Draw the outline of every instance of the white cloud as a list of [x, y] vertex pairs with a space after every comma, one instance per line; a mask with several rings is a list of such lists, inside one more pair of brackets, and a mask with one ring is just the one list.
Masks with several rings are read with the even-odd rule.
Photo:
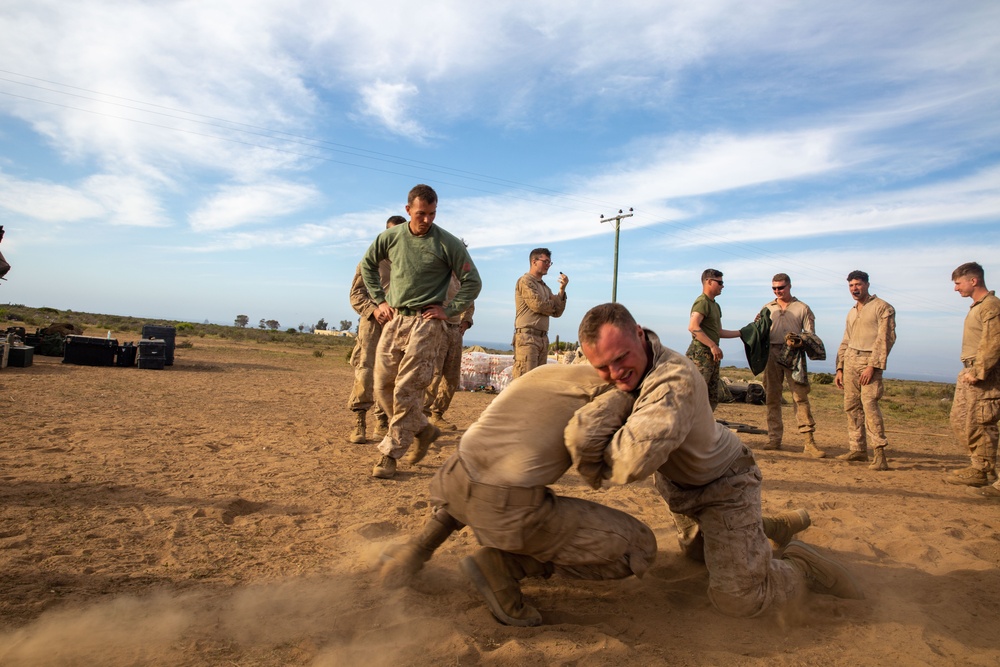
[[300, 210], [317, 199], [319, 195], [318, 191], [311, 186], [284, 182], [273, 182], [248, 185], [224, 186], [189, 216], [189, 222], [192, 229], [199, 232], [224, 230], [249, 224], [259, 224], [287, 216]]
[[12, 212], [50, 223], [73, 222], [97, 218], [105, 213], [105, 208], [89, 194], [69, 186], [48, 182], [20, 180], [0, 173], [0, 206]]
[[736, 218], [714, 223], [699, 224], [698, 234], [685, 235], [680, 245], [700, 245], [723, 242], [758, 242], [827, 236], [931, 225], [976, 224], [996, 224], [1000, 217], [1000, 168], [993, 167], [965, 178], [894, 192], [890, 191], [864, 196], [838, 206], [823, 205], [796, 211], [786, 211], [749, 218]]
[[426, 130], [418, 123], [408, 118], [408, 102], [418, 94], [417, 87], [409, 83], [390, 83], [378, 80], [370, 84], [361, 87], [359, 107], [362, 115], [374, 120], [391, 132], [419, 141], [425, 138]]

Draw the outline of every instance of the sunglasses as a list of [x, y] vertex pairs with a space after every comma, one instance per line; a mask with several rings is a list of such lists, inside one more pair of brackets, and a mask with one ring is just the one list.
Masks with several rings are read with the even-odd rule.
[[551, 259], [538, 259], [535, 261], [551, 266], [553, 263]]
[[722, 287], [724, 286], [724, 282], [721, 280], [713, 279], [709, 279], [710, 282], [714, 282], [718, 284], [721, 288]]
[[785, 285], [776, 286], [772, 286], [772, 290], [775, 291], [781, 291], [787, 288], [789, 285], [785, 284]]

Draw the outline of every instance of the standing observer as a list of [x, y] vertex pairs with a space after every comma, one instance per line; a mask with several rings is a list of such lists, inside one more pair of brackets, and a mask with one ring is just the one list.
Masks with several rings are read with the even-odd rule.
[[838, 350], [836, 365], [835, 386], [844, 391], [844, 410], [847, 415], [850, 450], [836, 458], [848, 461], [868, 461], [867, 447], [870, 442], [874, 449], [874, 459], [869, 467], [874, 470], [888, 470], [886, 451], [887, 443], [883, 417], [879, 404], [884, 392], [882, 375], [887, 365], [887, 358], [896, 339], [895, 328], [895, 312], [892, 306], [869, 291], [869, 275], [856, 269], [847, 275], [849, 290], [856, 303], [847, 316], [844, 336]]
[[[408, 460], [413, 464], [422, 459], [441, 431], [429, 423], [423, 411], [424, 393], [433, 376], [440, 354], [445, 346], [447, 320], [470, 306], [481, 290], [480, 277], [463, 241], [434, 224], [438, 202], [438, 195], [430, 186], [421, 184], [411, 188], [405, 210], [410, 216], [409, 224], [396, 226], [381, 233], [371, 245], [361, 263], [364, 281], [381, 317], [386, 320], [378, 346], [375, 370], [375, 393], [383, 411], [390, 416], [388, 432], [378, 446], [381, 456], [373, 468], [372, 476], [387, 479], [395, 476], [398, 459], [404, 455], [416, 439], [416, 448]], [[382, 290], [378, 268], [383, 259], [392, 261], [389, 290]], [[444, 306], [453, 273], [460, 283], [460, 289], [448, 306]]]
[[817, 447], [814, 437], [815, 424], [809, 400], [810, 388], [808, 374], [798, 377], [791, 368], [780, 362], [786, 347], [786, 337], [790, 334], [797, 337], [803, 334], [815, 335], [815, 315], [807, 304], [791, 295], [791, 280], [787, 273], [777, 273], [772, 279], [772, 290], [776, 298], [765, 305], [769, 312], [771, 320], [768, 357], [764, 373], [764, 383], [766, 396], [768, 443], [763, 449], [776, 450], [781, 449], [783, 434], [783, 421], [781, 411], [783, 385], [787, 384], [792, 395], [798, 428], [805, 440], [803, 452], [818, 458], [825, 458], [825, 453]]
[[721, 326], [721, 309], [716, 300], [724, 288], [723, 272], [709, 268], [702, 272], [701, 280], [703, 291], [692, 304], [688, 329], [693, 338], [685, 355], [692, 360], [705, 381], [710, 405], [713, 413], [718, 404], [720, 373], [720, 363], [724, 355], [718, 344], [721, 338], [740, 338], [740, 330], [724, 330]]
[[[383, 325], [387, 322], [377, 308], [378, 304], [371, 298], [363, 279], [359, 262], [352, 284], [349, 297], [352, 307], [359, 316], [358, 330], [350, 361], [354, 369], [354, 383], [347, 407], [356, 414], [355, 427], [350, 437], [350, 443], [363, 444], [367, 442], [366, 430], [367, 426], [366, 419], [367, 411], [372, 408], [376, 419], [375, 437], [383, 437], [388, 431], [388, 418], [374, 398], [374, 371], [377, 347], [380, 339]], [[391, 261], [382, 260], [378, 268], [382, 289], [387, 290], [390, 283]], [[396, 215], [389, 218], [386, 223], [386, 229], [408, 222], [404, 217]]]
[[554, 294], [543, 280], [552, 264], [550, 251], [546, 248], [536, 248], [529, 253], [529, 271], [520, 277], [515, 286], [515, 332], [513, 341], [514, 359], [512, 378], [516, 379], [536, 367], [547, 363], [549, 341], [548, 334], [550, 317], [558, 317], [563, 314], [567, 301], [566, 288], [569, 278], [560, 272], [558, 293]]
[[952, 472], [943, 480], [950, 484], [971, 486], [975, 495], [1000, 501], [1000, 479], [988, 487], [991, 478], [996, 480], [996, 463], [998, 448], [998, 421], [1000, 417], [1000, 299], [986, 287], [983, 267], [976, 262], [960, 265], [952, 274], [955, 291], [973, 301], [964, 323], [961, 353], [963, 368], [957, 378], [950, 420], [956, 439], [970, 455], [970, 466]]

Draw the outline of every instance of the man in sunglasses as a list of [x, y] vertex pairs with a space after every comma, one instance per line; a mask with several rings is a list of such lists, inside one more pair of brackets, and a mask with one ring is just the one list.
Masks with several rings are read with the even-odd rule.
[[793, 377], [793, 369], [779, 362], [785, 347], [787, 334], [815, 334], [815, 317], [809, 306], [791, 295], [791, 279], [786, 273], [777, 273], [772, 279], [772, 288], [775, 299], [764, 306], [770, 311], [770, 350], [764, 373], [764, 383], [766, 394], [768, 442], [763, 449], [776, 450], [781, 449], [783, 430], [781, 407], [783, 385], [787, 384], [792, 394], [799, 431], [805, 438], [804, 452], [818, 458], [824, 458], [826, 454], [816, 446], [814, 437], [815, 425], [808, 396], [810, 389], [807, 375], [803, 378], [806, 382], [800, 383]]
[[701, 278], [703, 290], [692, 306], [689, 325], [692, 340], [686, 354], [695, 364], [706, 382], [710, 405], [714, 413], [718, 403], [719, 371], [723, 353], [718, 344], [721, 338], [740, 338], [740, 330], [724, 330], [721, 326], [721, 309], [716, 300], [723, 290], [723, 273], [711, 268], [704, 271]]
[[534, 368], [547, 363], [549, 341], [548, 336], [549, 318], [562, 316], [567, 302], [566, 287], [569, 278], [561, 272], [558, 279], [559, 289], [555, 295], [543, 280], [552, 265], [551, 254], [547, 248], [536, 248], [529, 253], [529, 270], [517, 280], [515, 291], [515, 332], [512, 344], [514, 351], [514, 363], [511, 377], [516, 379]]

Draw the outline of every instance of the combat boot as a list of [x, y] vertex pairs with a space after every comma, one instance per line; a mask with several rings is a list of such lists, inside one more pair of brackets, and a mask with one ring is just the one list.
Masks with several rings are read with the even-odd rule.
[[438, 509], [426, 524], [421, 532], [407, 543], [391, 545], [384, 550], [380, 557], [381, 564], [380, 578], [383, 585], [388, 588], [396, 588], [406, 585], [432, 556], [435, 550], [445, 542], [455, 530], [459, 530], [464, 526], [443, 509]]
[[544, 564], [530, 557], [504, 552], [487, 546], [461, 561], [461, 567], [472, 583], [485, 600], [491, 612], [501, 623], [514, 626], [527, 627], [540, 625], [542, 621], [540, 613], [533, 607], [524, 603], [521, 590], [518, 581], [527, 576], [551, 576], [551, 565]]
[[852, 450], [844, 454], [836, 456], [836, 459], [851, 462], [868, 462], [868, 457], [867, 452], [862, 450]]
[[373, 468], [372, 476], [378, 478], [385, 479], [389, 479], [395, 476], [397, 465], [396, 459], [388, 455], [382, 455]]
[[874, 455], [872, 463], [869, 465], [869, 469], [879, 471], [885, 471], [889, 470], [884, 446], [874, 448]]
[[443, 431], [450, 430], [456, 430], [456, 425], [450, 422], [444, 418], [442, 413], [435, 412], [430, 415], [429, 422]]
[[810, 590], [819, 593], [827, 594], [846, 599], [864, 599], [864, 594], [860, 585], [845, 567], [825, 556], [811, 546], [793, 539], [786, 547], [781, 557], [802, 574]]
[[947, 483], [955, 485], [963, 485], [975, 487], [982, 487], [987, 485], [988, 481], [988, 472], [972, 466], [953, 471], [942, 479]]
[[364, 444], [367, 442], [366, 435], [366, 411], [358, 410], [356, 413], [356, 424], [351, 436], [350, 437], [350, 442], [357, 444]]
[[440, 435], [442, 431], [429, 422], [421, 431], [417, 433], [411, 450], [407, 456], [406, 460], [408, 464], [414, 465], [423, 459], [426, 455], [430, 446]]
[[762, 518], [763, 524], [763, 530], [766, 536], [780, 548], [786, 547], [795, 535], [811, 525], [811, 519], [806, 509], [798, 509], [781, 513], [774, 516], [766, 516]]
[[814, 436], [812, 432], [807, 432], [805, 435], [805, 443], [803, 451], [804, 454], [808, 454], [815, 458], [826, 458], [826, 452], [818, 448], [815, 441]]
[[380, 413], [376, 415], [376, 426], [372, 436], [379, 438], [383, 438], [388, 432], [389, 419], [385, 414], [380, 412]]
[[771, 451], [780, 450], [782, 443], [779, 439], [778, 441], [770, 441], [766, 444], [762, 446], [762, 449]]

